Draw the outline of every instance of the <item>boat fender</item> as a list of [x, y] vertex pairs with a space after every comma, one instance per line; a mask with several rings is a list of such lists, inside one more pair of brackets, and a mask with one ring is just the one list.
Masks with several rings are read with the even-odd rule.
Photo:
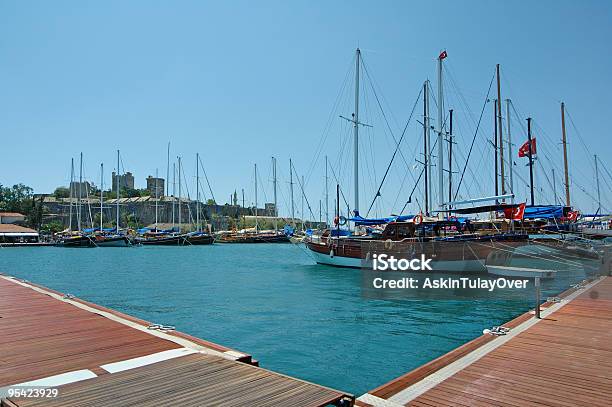
[[385, 239], [384, 248], [387, 250], [391, 250], [393, 247], [393, 241], [391, 239], [387, 239], [386, 241]]
[[334, 252], [333, 247], [330, 251], [330, 258], [333, 258], [334, 256]]
[[413, 223], [416, 225], [420, 225], [423, 221], [423, 215], [420, 213], [416, 215], [415, 216], [413, 219]]

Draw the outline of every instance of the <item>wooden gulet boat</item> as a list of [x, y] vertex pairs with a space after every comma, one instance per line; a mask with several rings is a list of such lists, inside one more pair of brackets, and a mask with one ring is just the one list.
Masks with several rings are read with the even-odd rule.
[[412, 222], [401, 222], [388, 223], [380, 237], [365, 236], [356, 236], [332, 237], [330, 231], [326, 231], [319, 242], [308, 241], [306, 244], [317, 263], [331, 266], [355, 268], [368, 267], [373, 254], [389, 254], [399, 258], [413, 259], [422, 255], [432, 259], [431, 266], [434, 271], [455, 272], [486, 272], [487, 260], [498, 253], [505, 255], [517, 248], [528, 244], [528, 234], [508, 233], [493, 234], [483, 233], [458, 234], [446, 236], [426, 235], [426, 231], [446, 226], [452, 222], [424, 222], [420, 228]]

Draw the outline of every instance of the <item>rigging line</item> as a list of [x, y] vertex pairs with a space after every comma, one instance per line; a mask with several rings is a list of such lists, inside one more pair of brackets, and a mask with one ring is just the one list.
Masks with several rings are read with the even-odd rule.
[[[415, 184], [409, 196], [409, 200], [407, 200], [402, 209], [400, 212], [400, 216], [402, 215], [407, 206], [410, 202], [413, 195], [424, 173], [425, 167], [424, 165]], [[422, 213], [422, 208], [420, 203], [417, 198], [417, 204], [419, 209]]]
[[[580, 132], [576, 126], [571, 115], [566, 106], [565, 111], [572, 127], [576, 133], [581, 144], [587, 154], [588, 155], [592, 157], [593, 154], [591, 152], [585, 142]], [[589, 167], [590, 165], [592, 171], [594, 171], [594, 166], [589, 160]]]
[[421, 97], [422, 88], [416, 99], [411, 112], [408, 120], [405, 125], [401, 136], [398, 142], [397, 142], [395, 150], [388, 165], [384, 175], [381, 181], [376, 193], [366, 214], [366, 218], [368, 217], [369, 213], [378, 197], [381, 196], [381, 189], [386, 179], [397, 153], [406, 134], [409, 125], [413, 116], [416, 107]]
[[216, 198], [215, 200], [214, 194], [212, 190], [211, 185], [207, 176], [206, 170], [205, 169], [201, 160], [201, 156], [198, 157], [199, 161], [199, 164], [204, 174], [205, 179], [207, 184], [213, 200], [216, 204]]
[[[180, 165], [183, 179], [183, 180], [185, 184], [185, 188], [187, 193], [187, 200], [186, 204], [188, 209], [190, 223], [195, 224], [194, 218], [191, 209], [191, 204], [190, 206], [191, 201], [189, 189], [187, 179], [182, 160]], [[179, 199], [180, 201], [180, 196]]]
[[315, 159], [311, 163], [309, 168], [308, 168], [306, 180], [309, 181], [313, 170], [320, 157], [320, 155], [323, 149], [335, 117], [335, 112], [337, 112], [343, 95], [347, 86], [349, 75], [352, 71], [356, 56], [353, 56], [350, 63], [339, 91], [332, 106], [332, 110], [331, 110], [316, 148]]
[[[293, 163], [292, 162], [292, 167], [295, 174], [303, 196], [307, 204], [310, 214], [313, 219], [315, 219], [312, 209], [304, 190], [304, 186], [302, 183], [300, 178], [295, 169], [295, 167]], [[303, 212], [301, 215], [303, 223], [305, 221]]]
[[[340, 183], [337, 177], [333, 168], [333, 164], [328, 167], [331, 169], [332, 173], [332, 175], [336, 181], [337, 184], [340, 185]], [[342, 188], [340, 188], [340, 193], [343, 199], [345, 206], [349, 206], [348, 202], [345, 196]]]
[[471, 144], [468, 155], [466, 159], [466, 163], [465, 163], [459, 183], [458, 183], [456, 192], [454, 196], [455, 200], [457, 196], [461, 185], [462, 184], [469, 159], [477, 136], [487, 103], [488, 103], [490, 91], [495, 77], [495, 72], [491, 79], [488, 90], [487, 94], [486, 94], [481, 113]]
[[[390, 126], [381, 104], [377, 93], [373, 86], [371, 77], [367, 68], [366, 64], [362, 62], [366, 75], [372, 88], [374, 95], [387, 127], [393, 139], [397, 146], [397, 141]], [[408, 170], [410, 167], [402, 151], [399, 150], [401, 156]], [[414, 176], [412, 176], [412, 177], [414, 181]]]

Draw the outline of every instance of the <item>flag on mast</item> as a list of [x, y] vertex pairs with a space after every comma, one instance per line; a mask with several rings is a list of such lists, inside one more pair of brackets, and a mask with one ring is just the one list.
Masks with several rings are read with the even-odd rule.
[[447, 56], [447, 51], [445, 50], [441, 52], [439, 56], [440, 61], [441, 60], [446, 58]]
[[[529, 145], [529, 141], [527, 141], [519, 148], [518, 153], [518, 157], [524, 157], [529, 156], [529, 149], [530, 151]], [[534, 137], [531, 141], [531, 154], [534, 155], [537, 153], [536, 146], [536, 140]]]

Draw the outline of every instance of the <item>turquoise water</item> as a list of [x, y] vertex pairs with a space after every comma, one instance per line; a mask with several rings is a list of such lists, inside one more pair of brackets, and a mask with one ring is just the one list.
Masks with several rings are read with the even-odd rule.
[[[360, 289], [361, 279], [359, 270], [331, 268], [314, 264], [303, 248], [287, 244], [231, 245], [218, 244], [211, 246], [72, 249], [50, 247], [0, 249], [0, 271], [157, 323], [173, 325], [179, 330], [253, 355], [263, 367], [359, 395], [392, 379], [480, 335], [483, 329], [503, 323], [527, 310], [534, 303], [530, 298], [517, 296], [510, 299], [500, 296], [464, 301], [440, 300], [383, 300], [362, 298]], [[545, 294], [561, 291], [558, 283]]]

